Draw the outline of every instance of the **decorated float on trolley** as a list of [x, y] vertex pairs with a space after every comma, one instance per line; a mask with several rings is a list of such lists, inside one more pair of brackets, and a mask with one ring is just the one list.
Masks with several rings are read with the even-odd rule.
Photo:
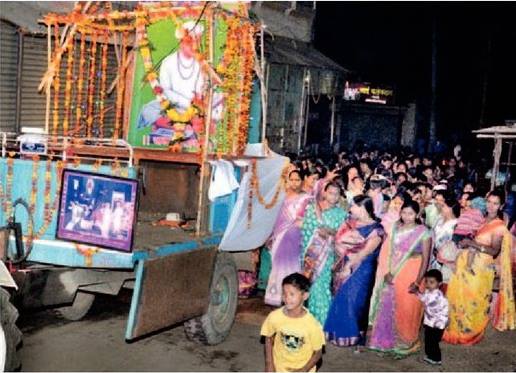
[[[61, 316], [74, 321], [85, 316], [98, 293], [117, 295], [122, 288], [134, 289], [125, 336], [129, 341], [183, 321], [187, 337], [209, 344], [221, 343], [230, 331], [236, 313], [238, 280], [234, 258], [229, 252], [252, 250], [267, 240], [284, 195], [284, 184], [289, 160], [270, 152], [258, 136], [263, 97], [263, 49], [254, 45], [261, 40], [261, 26], [250, 20], [247, 3], [185, 2], [144, 2], [127, 11], [112, 10], [110, 2], [78, 2], [70, 14], [47, 14], [42, 21], [48, 28], [48, 67], [39, 88], [47, 97], [45, 128], [37, 133], [1, 133], [0, 184], [1, 188], [0, 231], [0, 284], [17, 284], [18, 292], [2, 291], [1, 296], [23, 307], [56, 306]], [[14, 332], [7, 336], [9, 370], [17, 365], [13, 355], [20, 338]], [[110, 59], [116, 59], [116, 69], [108, 69]]]

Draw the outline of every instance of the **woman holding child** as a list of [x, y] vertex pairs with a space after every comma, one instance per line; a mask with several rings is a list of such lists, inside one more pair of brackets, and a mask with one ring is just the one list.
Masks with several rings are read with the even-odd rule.
[[325, 183], [321, 190], [316, 192], [314, 201], [307, 206], [301, 230], [303, 247], [301, 258], [304, 275], [311, 280], [310, 296], [308, 302], [309, 310], [322, 325], [325, 323], [332, 297], [331, 290], [332, 269], [334, 262], [334, 236], [337, 230], [345, 220], [347, 216], [347, 212], [338, 206], [341, 190], [339, 184], [333, 181]]
[[336, 235], [335, 241], [336, 263], [334, 267], [333, 288], [335, 295], [329, 311], [324, 329], [327, 340], [338, 346], [348, 346], [364, 344], [364, 339], [367, 328], [367, 322], [369, 302], [374, 284], [376, 266], [379, 250], [384, 237], [384, 230], [374, 213], [374, 205], [372, 199], [367, 196], [361, 195], [354, 197], [350, 210], [351, 219], [342, 225]]
[[[463, 239], [458, 245], [464, 249], [458, 256], [456, 264], [456, 271], [452, 276], [449, 283], [447, 293], [450, 306], [450, 324], [445, 332], [443, 340], [449, 343], [471, 345], [477, 343], [483, 338], [484, 332], [489, 322], [489, 309], [495, 274], [494, 269], [494, 258], [499, 257], [500, 263], [500, 284], [498, 298], [495, 304], [493, 323], [495, 328], [501, 331], [515, 328], [515, 307], [510, 264], [510, 253], [512, 242], [512, 238], [499, 214], [504, 202], [503, 194], [494, 190], [487, 196], [487, 215], [485, 224], [478, 231], [474, 239]], [[474, 251], [472, 266], [468, 265], [468, 255]]]

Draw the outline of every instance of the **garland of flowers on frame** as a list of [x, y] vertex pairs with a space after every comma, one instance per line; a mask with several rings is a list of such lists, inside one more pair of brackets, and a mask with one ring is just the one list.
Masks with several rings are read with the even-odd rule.
[[52, 202], [50, 197], [51, 193], [51, 169], [52, 157], [48, 157], [47, 161], [45, 175], [44, 210], [44, 220], [42, 225], [35, 235], [35, 239], [38, 239], [44, 235], [48, 229], [58, 209], [59, 205], [59, 192], [61, 188], [62, 175], [66, 162], [64, 161], [56, 161], [56, 193], [54, 193], [54, 198]]
[[53, 123], [52, 134], [56, 137], [58, 132], [59, 118], [59, 101], [60, 79], [60, 72], [61, 58], [61, 54], [57, 53], [57, 45], [59, 45], [59, 26], [56, 22], [54, 25], [54, 42], [56, 46], [56, 52], [54, 58], [56, 59], [55, 66], [55, 72], [53, 85], [54, 89], [53, 108]]
[[87, 138], [92, 137], [93, 117], [94, 103], [95, 85], [96, 73], [95, 75], [96, 65], [95, 61], [97, 52], [97, 41], [98, 35], [95, 33], [93, 33], [90, 48], [88, 85], [87, 92], [87, 109], [86, 130], [86, 134]]
[[271, 201], [267, 202], [263, 196], [260, 191], [260, 187], [258, 173], [257, 160], [253, 159], [251, 162], [251, 176], [249, 189], [249, 193], [247, 215], [247, 227], [250, 228], [252, 219], [252, 207], [255, 194], [258, 200], [258, 201], [264, 208], [268, 210], [274, 207], [277, 203], [281, 192], [286, 190], [286, 186], [290, 163], [289, 164], [288, 160], [283, 168], [279, 179], [273, 196]]
[[80, 49], [79, 66], [78, 78], [76, 104], [76, 114], [75, 131], [74, 135], [79, 135], [81, 131], [82, 106], [82, 94], [84, 81], [85, 59], [85, 51], [86, 37], [83, 32], [81, 35]]
[[254, 34], [254, 28], [248, 23], [244, 23], [241, 28], [242, 30], [242, 43], [241, 64], [243, 72], [242, 77], [241, 99], [240, 106], [240, 111], [238, 127], [237, 150], [237, 154], [240, 155], [244, 153], [247, 144], [248, 136], [248, 130], [250, 118], [249, 114], [250, 110], [254, 59], [254, 47], [252, 41]]
[[72, 84], [74, 61], [74, 48], [75, 42], [68, 43], [67, 54], [68, 52], [67, 61], [66, 80], [65, 87], [65, 91], [64, 110], [65, 108], [63, 123], [63, 135], [67, 137], [69, 127], [70, 117], [71, 109], [70, 111], [71, 103]]
[[104, 112], [106, 92], [107, 72], [107, 66], [108, 62], [107, 58], [108, 54], [108, 44], [109, 36], [107, 32], [104, 35], [104, 41], [102, 46], [101, 63], [101, 80], [100, 89], [99, 112], [99, 137], [102, 138], [104, 137], [104, 124], [105, 112]]
[[252, 41], [255, 31], [255, 27], [246, 22], [241, 22], [240, 18], [224, 14], [223, 18], [226, 22], [228, 27], [225, 48], [221, 63], [217, 67], [216, 71], [224, 77], [222, 88], [225, 95], [225, 112], [223, 122], [219, 124], [216, 131], [217, 149], [217, 154], [230, 153], [240, 155], [244, 153], [247, 142], [249, 121], [250, 99], [252, 87], [252, 78], [254, 63], [254, 47]]
[[[6, 164], [7, 164], [6, 187], [5, 196], [2, 192], [3, 206], [3, 210], [7, 218], [11, 215], [12, 211], [11, 193], [12, 193], [13, 178], [14, 172], [13, 173], [14, 165], [14, 160], [13, 155], [9, 154]], [[2, 184], [0, 184], [0, 187], [2, 187]]]

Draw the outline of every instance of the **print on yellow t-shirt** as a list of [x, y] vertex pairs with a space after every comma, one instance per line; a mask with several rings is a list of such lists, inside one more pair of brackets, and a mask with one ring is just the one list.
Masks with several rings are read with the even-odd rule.
[[[294, 369], [299, 369], [305, 366], [312, 356], [314, 352], [321, 350], [325, 342], [324, 334], [320, 324], [307, 310], [304, 316], [297, 318], [288, 317], [285, 313], [283, 307], [270, 313], [261, 328], [261, 335], [268, 337], [274, 337], [273, 356], [276, 371], [288, 371]], [[314, 367], [311, 371], [316, 371]]]

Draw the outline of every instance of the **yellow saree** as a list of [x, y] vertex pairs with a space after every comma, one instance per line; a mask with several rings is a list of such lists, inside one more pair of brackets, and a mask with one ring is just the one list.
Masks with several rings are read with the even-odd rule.
[[[489, 309], [495, 273], [493, 256], [482, 253], [476, 253], [471, 272], [467, 265], [467, 249], [459, 254], [456, 264], [456, 271], [452, 276], [449, 283], [447, 292], [450, 308], [449, 323], [442, 340], [452, 344], [463, 344], [470, 345], [478, 343], [483, 337], [486, 328], [489, 322]], [[493, 326], [499, 330], [515, 329], [515, 310], [514, 295], [512, 289], [512, 280], [510, 258], [510, 253], [512, 242], [512, 237], [501, 220], [493, 220], [482, 227], [479, 231], [476, 238], [477, 242], [490, 241], [493, 234], [497, 231], [504, 233], [500, 255], [500, 291], [493, 318]]]

